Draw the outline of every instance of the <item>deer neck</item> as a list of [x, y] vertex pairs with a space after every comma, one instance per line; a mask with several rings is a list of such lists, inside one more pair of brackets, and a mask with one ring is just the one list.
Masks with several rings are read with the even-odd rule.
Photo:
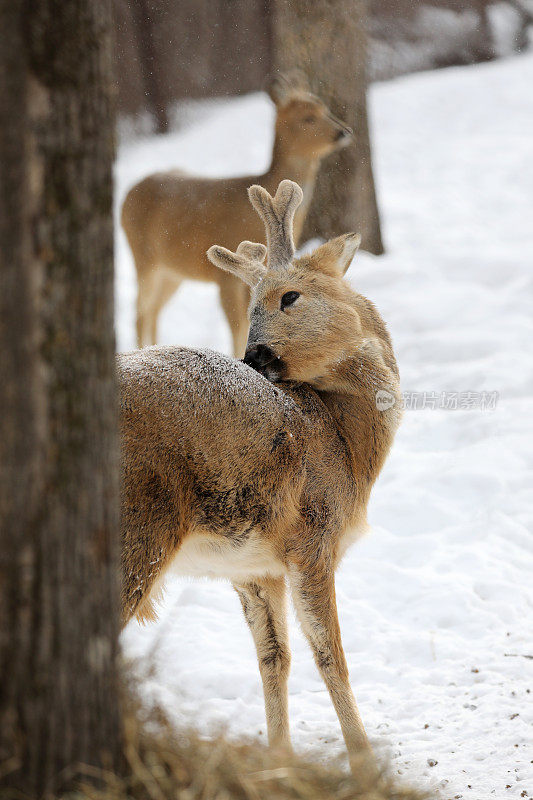
[[295, 216], [294, 225], [295, 240], [298, 241], [312, 198], [320, 161], [318, 157], [314, 158], [297, 153], [288, 149], [281, 138], [277, 135], [274, 143], [272, 159], [270, 168], [263, 178], [265, 188], [272, 192], [276, 189], [280, 181], [289, 179], [299, 184], [303, 191], [303, 200]]
[[372, 487], [382, 467], [391, 445], [402, 415], [398, 376], [394, 372], [367, 355], [363, 355], [346, 360], [338, 369], [337, 389], [318, 391], [345, 444], [351, 470], [357, 482], [361, 503], [366, 504]]

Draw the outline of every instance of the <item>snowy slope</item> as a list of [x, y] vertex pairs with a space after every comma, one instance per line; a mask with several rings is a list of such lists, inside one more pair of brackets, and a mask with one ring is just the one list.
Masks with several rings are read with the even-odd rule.
[[[375, 147], [375, 166], [388, 253], [382, 258], [359, 254], [349, 272], [354, 285], [376, 303], [391, 328], [408, 403], [427, 406], [408, 409], [391, 456], [374, 491], [370, 512], [374, 531], [351, 549], [338, 574], [338, 605], [352, 683], [370, 737], [391, 760], [395, 769], [426, 787], [442, 786], [442, 797], [479, 799], [533, 797], [533, 648], [532, 423], [533, 365], [533, 217], [533, 56], [524, 56], [504, 62], [418, 75], [372, 88], [370, 100]], [[233, 735], [265, 736], [263, 699], [253, 646], [236, 597], [227, 584], [172, 579], [158, 623], [143, 629], [133, 622], [122, 637], [126, 655], [150, 660], [153, 668], [145, 681], [145, 693], [162, 701], [179, 724], [197, 724], [204, 733], [221, 724]], [[210, 106], [201, 121], [176, 134], [122, 146], [117, 166], [118, 199], [137, 178], [152, 170], [180, 166], [208, 175], [236, 174], [264, 168], [268, 160], [272, 111], [265, 96], [256, 95]], [[322, 757], [344, 751], [338, 722], [301, 633], [292, 622], [293, 664], [289, 690], [293, 741], [300, 750], [319, 748]], [[229, 336], [212, 287], [190, 283], [163, 313], [160, 341], [229, 349]], [[132, 347], [135, 285], [130, 257], [122, 233], [118, 231], [117, 322], [120, 348]], [[445, 403], [478, 406], [468, 410], [438, 408]]]

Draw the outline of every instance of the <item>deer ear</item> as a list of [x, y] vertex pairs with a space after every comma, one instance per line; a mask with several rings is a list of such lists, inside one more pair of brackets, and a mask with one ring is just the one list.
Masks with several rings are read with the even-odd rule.
[[351, 263], [358, 249], [361, 242], [361, 235], [358, 233], [349, 233], [333, 239], [322, 245], [311, 254], [309, 262], [310, 266], [333, 276], [341, 277], [345, 274]]
[[310, 92], [310, 87], [308, 79], [303, 69], [296, 67], [283, 71], [283, 76], [293, 90]]
[[267, 92], [276, 106], [283, 106], [288, 100], [293, 93], [300, 91], [310, 92], [309, 83], [305, 74], [300, 68], [293, 68], [288, 71], [277, 73], [266, 87]]
[[342, 251], [337, 261], [343, 276], [350, 266], [354, 257], [360, 246], [362, 237], [360, 233], [349, 233], [339, 237], [342, 241]]
[[290, 84], [286, 77], [283, 74], [279, 73], [273, 77], [265, 89], [276, 106], [283, 106], [287, 101], [292, 89]]

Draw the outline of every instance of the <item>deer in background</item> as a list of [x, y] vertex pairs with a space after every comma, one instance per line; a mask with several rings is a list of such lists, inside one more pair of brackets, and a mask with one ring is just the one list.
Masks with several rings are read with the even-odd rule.
[[261, 224], [247, 202], [246, 188], [256, 181], [273, 193], [283, 178], [293, 179], [303, 186], [304, 199], [295, 220], [295, 236], [298, 240], [311, 200], [320, 159], [352, 140], [352, 131], [332, 114], [319, 98], [300, 88], [295, 88], [280, 76], [270, 86], [270, 95], [277, 109], [271, 166], [265, 175], [222, 180], [193, 177], [179, 170], [153, 174], [134, 186], [127, 195], [122, 208], [122, 223], [134, 257], [138, 286], [136, 321], [138, 347], [156, 343], [158, 314], [185, 278], [218, 283], [221, 304], [231, 330], [235, 357], [242, 357], [248, 331], [247, 312], [249, 289], [240, 279], [213, 266], [206, 257], [206, 250], [215, 240], [233, 250], [243, 238], [261, 241], [263, 236]]
[[213, 265], [251, 287], [251, 324], [244, 363], [211, 351], [168, 346], [148, 348], [117, 356], [121, 386], [123, 623], [134, 616], [141, 620], [154, 618], [154, 601], [168, 573], [226, 578], [234, 584], [255, 643], [264, 691], [269, 742], [275, 746], [290, 746], [287, 685], [290, 661], [285, 596], [288, 582], [297, 613], [339, 718], [353, 767], [369, 745], [350, 686], [336, 608], [334, 572], [349, 545], [365, 530], [367, 502], [390, 447], [401, 416], [398, 371], [389, 335], [377, 309], [342, 278], [358, 247], [359, 236], [347, 233], [324, 244], [309, 255], [294, 258], [293, 217], [304, 196], [298, 185], [285, 179], [273, 198], [263, 187], [252, 186], [249, 199], [265, 224], [269, 255], [264, 245], [243, 241], [234, 252], [216, 245], [207, 252]]

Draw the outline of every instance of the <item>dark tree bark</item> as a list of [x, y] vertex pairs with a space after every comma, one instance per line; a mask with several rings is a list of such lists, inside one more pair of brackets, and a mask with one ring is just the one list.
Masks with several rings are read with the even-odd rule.
[[114, 148], [111, 60], [111, 0], [32, 1], [6, 0], [1, 4], [0, 96], [0, 574], [0, 782], [36, 797], [71, 784], [79, 764], [117, 768], [121, 747], [117, 689], [118, 583], [118, 504], [113, 312], [112, 164]]
[[493, 60], [496, 56], [494, 41], [487, 0], [475, 0], [473, 6], [478, 15], [479, 22], [477, 39], [473, 44], [472, 50], [475, 63]]
[[[154, 39], [154, 16], [158, 13], [154, 3], [147, 2], [147, 0], [135, 0], [131, 7], [133, 15], [145, 96], [147, 101], [148, 107], [155, 121], [156, 132], [160, 134], [166, 133], [168, 129], [167, 99], [162, 86], [161, 75], [161, 65], [160, 60], [157, 56]], [[160, 16], [164, 16], [164, 9], [159, 9]]]
[[[174, 103], [181, 99], [246, 93], [263, 89], [271, 69], [270, 0], [153, 0], [113, 0], [117, 38], [116, 57], [119, 112], [133, 116], [147, 110], [157, 119], [159, 113], [168, 114]], [[162, 130], [167, 123], [164, 118], [158, 124]]]
[[519, 53], [528, 48], [528, 44], [529, 40], [528, 31], [529, 26], [533, 25], [533, 13], [526, 5], [524, 0], [509, 0], [509, 4], [515, 9], [519, 16], [519, 27], [516, 33], [514, 51]]
[[312, 90], [326, 102], [333, 112], [353, 128], [356, 136], [355, 144], [325, 159], [320, 170], [312, 204], [304, 227], [302, 241], [317, 236], [328, 238], [353, 230], [361, 232], [363, 248], [375, 254], [382, 254], [383, 248], [372, 168], [366, 104], [366, 43], [365, 20], [366, 9], [364, 0], [315, 0], [311, 3], [306, 0], [275, 0], [273, 33], [275, 65], [282, 71], [297, 68], [304, 72]]

